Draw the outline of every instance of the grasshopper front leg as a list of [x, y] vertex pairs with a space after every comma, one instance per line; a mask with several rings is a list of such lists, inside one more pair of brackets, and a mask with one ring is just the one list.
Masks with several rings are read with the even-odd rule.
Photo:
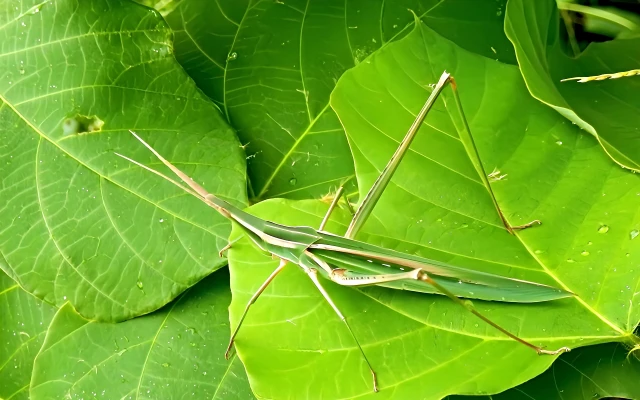
[[330, 205], [328, 210], [320, 224], [319, 229], [320, 231], [324, 230], [324, 228], [330, 217], [333, 211], [337, 205], [344, 191], [344, 185], [341, 185], [336, 192], [336, 193]]

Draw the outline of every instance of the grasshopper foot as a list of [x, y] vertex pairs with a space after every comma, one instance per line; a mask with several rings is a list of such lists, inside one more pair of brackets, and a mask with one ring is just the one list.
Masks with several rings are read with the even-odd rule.
[[379, 389], [377, 383], [377, 377], [374, 371], [372, 370], [371, 370], [373, 381], [373, 389], [375, 393], [379, 392]]
[[234, 344], [233, 340], [231, 341], [230, 341], [224, 355], [225, 359], [228, 360], [230, 359], [233, 349], [233, 344]]
[[517, 230], [522, 230], [533, 226], [534, 225], [541, 225], [541, 221], [536, 219], [526, 224], [515, 226], [511, 226], [507, 227], [509, 228], [508, 230], [512, 233]]
[[571, 351], [572, 350], [568, 347], [562, 347], [554, 351], [546, 350], [541, 348], [537, 349], [537, 353], [540, 355], [556, 355]]
[[223, 254], [228, 250], [231, 248], [232, 244], [233, 243], [229, 243], [221, 249], [218, 254], [219, 254], [220, 259], [221, 258], [225, 257], [224, 256]]

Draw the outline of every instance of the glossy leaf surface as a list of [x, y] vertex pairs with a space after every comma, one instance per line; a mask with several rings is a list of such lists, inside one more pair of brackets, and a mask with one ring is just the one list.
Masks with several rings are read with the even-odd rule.
[[[409, 32], [413, 23], [412, 10], [435, 29], [471, 51], [514, 63], [516, 58], [502, 28], [506, 2], [450, 1], [420, 1], [298, 0], [282, 2], [222, 0], [211, 3], [197, 0], [182, 0], [173, 8], [163, 5], [167, 21], [176, 33], [176, 56], [201, 89], [222, 107], [246, 147], [253, 201], [274, 197], [298, 199], [320, 197], [332, 191], [343, 181], [353, 177], [352, 157], [342, 127], [329, 105], [329, 96], [340, 76], [377, 49]], [[355, 192], [355, 186], [350, 184], [348, 193]]]
[[637, 94], [640, 90], [640, 79], [631, 78], [583, 83], [573, 81], [561, 82], [562, 79], [614, 73], [637, 69], [640, 64], [640, 38], [619, 39], [602, 43], [593, 43], [581, 54], [575, 58], [568, 57], [561, 48], [558, 30], [558, 14], [555, 1], [529, 1], [515, 0], [508, 3], [505, 30], [514, 45], [522, 74], [532, 95], [596, 137], [607, 154], [617, 163], [624, 167], [640, 171], [640, 98]]
[[634, 355], [630, 355], [628, 349], [619, 344], [605, 344], [581, 348], [563, 355], [544, 373], [532, 380], [500, 394], [489, 397], [465, 397], [451, 396], [450, 400], [538, 400], [593, 399], [614, 398], [635, 399], [640, 398], [640, 384], [637, 379], [640, 369], [640, 362]]
[[30, 391], [31, 399], [44, 399], [100, 397], [118, 399], [182, 399], [188, 397], [199, 399], [253, 399], [245, 372], [237, 356], [228, 361], [223, 357], [229, 334], [227, 307], [230, 301], [227, 271], [219, 271], [184, 293], [180, 298], [155, 313], [117, 324], [102, 323], [85, 320], [67, 304], [57, 313], [48, 331], [44, 345], [36, 359]]
[[19, 7], [5, 1], [0, 7], [0, 160], [0, 254], [0, 266], [30, 292], [54, 304], [72, 303], [82, 315], [92, 319], [122, 320], [155, 310], [225, 263], [212, 249], [224, 247], [230, 228], [228, 221], [174, 187], [113, 154], [118, 151], [145, 163], [152, 159], [127, 130], [132, 129], [215, 192], [240, 204], [246, 203], [244, 158], [237, 139], [212, 102], [198, 90], [172, 56], [171, 31], [156, 12], [130, 2], [113, 0], [61, 1], [54, 2], [21, 1]]
[[[618, 168], [601, 151], [596, 142], [530, 96], [516, 68], [467, 52], [423, 25], [401, 40], [379, 51], [342, 77], [331, 101], [346, 128], [354, 152], [361, 197], [385, 165], [444, 69], [456, 76], [462, 101], [484, 164], [490, 172], [494, 167], [508, 176], [492, 184], [508, 220], [517, 225], [539, 217], [543, 225], [510, 236], [503, 226], [460, 140], [456, 125], [460, 120], [449, 93], [435, 107], [359, 238], [370, 243], [466, 267], [562, 287], [576, 293], [579, 297], [531, 306], [474, 301], [477, 308], [514, 333], [548, 348], [573, 347], [600, 342], [629, 340], [639, 317], [634, 295], [638, 282], [634, 270], [639, 251], [633, 233], [640, 221], [633, 211], [640, 185], [637, 177]], [[554, 357], [543, 357], [505, 337], [445, 298], [376, 288], [356, 290], [325, 284], [348, 319], [379, 376], [381, 391], [375, 398], [436, 398], [454, 393], [477, 394], [499, 392], [537, 376], [553, 362]], [[252, 310], [237, 341], [239, 350], [257, 396], [307, 398], [319, 393], [332, 398], [373, 397], [369, 373], [346, 329], [303, 273], [292, 266], [278, 277]], [[233, 325], [249, 296], [278, 264], [243, 242], [233, 246], [230, 255], [234, 300], [231, 311]], [[327, 205], [320, 203], [267, 202], [251, 207], [259, 216], [288, 224], [317, 226]], [[329, 229], [342, 234], [347, 221], [344, 211]]]
[[25, 291], [1, 270], [0, 273], [0, 399], [27, 400], [29, 396], [29, 385], [34, 359], [44, 340], [47, 328], [56, 311], [55, 307], [41, 301]]

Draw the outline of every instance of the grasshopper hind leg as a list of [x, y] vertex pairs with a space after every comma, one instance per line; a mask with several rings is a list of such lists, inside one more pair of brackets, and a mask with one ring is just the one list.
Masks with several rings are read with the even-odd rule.
[[541, 347], [535, 345], [527, 341], [508, 331], [482, 314], [474, 308], [471, 302], [462, 300], [434, 280], [426, 273], [422, 269], [416, 278], [430, 284], [443, 294], [448, 297], [456, 303], [460, 305], [479, 318], [512, 339], [536, 351], [537, 354], [542, 355], [557, 355], [572, 350], [568, 347], [563, 347], [553, 351], [547, 350]]
[[[408, 272], [382, 275], [381, 274], [365, 275], [359, 275], [356, 279], [353, 275], [349, 276], [344, 270], [335, 269], [329, 273], [330, 280], [340, 285], [356, 287], [377, 284], [399, 280], [409, 280], [413, 279], [422, 281], [431, 285], [441, 293], [460, 305], [479, 318], [512, 339], [534, 350], [540, 355], [557, 355], [571, 350], [567, 347], [563, 347], [556, 350], [547, 350], [531, 343], [508, 331], [475, 309], [470, 301], [465, 301], [461, 299], [444, 287], [430, 277], [428, 273], [421, 269], [414, 269]], [[315, 258], [311, 258], [324, 269], [322, 261]]]

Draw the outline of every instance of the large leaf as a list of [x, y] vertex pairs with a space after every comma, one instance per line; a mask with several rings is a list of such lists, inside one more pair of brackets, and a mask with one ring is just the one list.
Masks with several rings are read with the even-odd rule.
[[139, 2], [155, 8], [162, 14], [174, 33], [174, 46], [176, 59], [185, 69], [203, 92], [207, 94], [220, 108], [224, 108], [225, 98], [225, 72], [228, 58], [239, 28], [251, 0], [220, 0], [212, 2], [193, 0], [170, 1], [160, 0], [136, 0]]
[[596, 137], [607, 154], [617, 163], [624, 167], [640, 171], [640, 98], [637, 94], [640, 89], [640, 79], [628, 79], [610, 80], [581, 84], [574, 81], [560, 82], [564, 78], [591, 76], [637, 69], [640, 64], [640, 38], [620, 39], [603, 43], [593, 43], [574, 60], [562, 51], [558, 33], [558, 14], [555, 0], [536, 1], [510, 0], [508, 4], [505, 29], [515, 48], [522, 74], [532, 95]]
[[[380, 50], [343, 76], [331, 100], [349, 135], [362, 195], [385, 165], [429, 94], [429, 87], [447, 67], [457, 78], [463, 102], [485, 166], [499, 168], [507, 177], [493, 185], [509, 221], [517, 225], [540, 217], [543, 225], [514, 235], [508, 235], [463, 147], [452, 119], [459, 121], [453, 103], [439, 100], [359, 238], [368, 242], [466, 267], [558, 286], [576, 292], [576, 298], [535, 305], [513, 305], [475, 301], [476, 307], [507, 329], [539, 345], [575, 347], [600, 342], [629, 340], [640, 315], [634, 297], [639, 277], [633, 272], [640, 256], [636, 239], [640, 218], [634, 211], [640, 180], [611, 163], [591, 137], [577, 134], [578, 129], [530, 96], [517, 68], [467, 52], [421, 24], [409, 36]], [[382, 393], [375, 398], [438, 398], [451, 393], [468, 394], [497, 393], [542, 373], [555, 359], [542, 356], [511, 340], [445, 298], [376, 288], [357, 290], [325, 284], [347, 316], [379, 376]], [[328, 398], [358, 398], [372, 395], [369, 373], [347, 331], [303, 274], [292, 267], [277, 279], [255, 306], [238, 338], [238, 348], [257, 396], [271, 398], [300, 398], [316, 392]], [[232, 324], [236, 324], [243, 305], [277, 263], [241, 241], [229, 253], [234, 297], [231, 309]], [[266, 202], [251, 208], [260, 216], [289, 224], [317, 226], [326, 206], [319, 203]], [[343, 225], [330, 227], [337, 234], [343, 230], [347, 219], [344, 213], [335, 218]]]
[[28, 390], [34, 359], [43, 342], [47, 328], [56, 311], [54, 307], [41, 301], [25, 291], [2, 271], [0, 273], [0, 398], [17, 400], [28, 399]]
[[36, 359], [30, 390], [31, 399], [83, 398], [89, 395], [113, 399], [182, 399], [186, 397], [198, 399], [253, 399], [242, 364], [236, 357], [228, 361], [223, 357], [229, 334], [227, 307], [231, 299], [227, 272], [221, 270], [187, 291], [176, 301], [155, 313], [118, 324], [101, 323], [85, 320], [68, 304], [62, 307], [51, 323], [45, 342]]
[[56, 2], [22, 1], [19, 7], [4, 1], [0, 6], [0, 144], [0, 254], [0, 266], [35, 295], [57, 305], [69, 300], [81, 314], [92, 319], [121, 320], [155, 310], [225, 263], [214, 250], [225, 245], [231, 225], [203, 204], [115, 155], [115, 150], [145, 162], [154, 158], [127, 132], [132, 129], [215, 192], [239, 203], [246, 202], [244, 160], [238, 141], [213, 104], [196, 87], [172, 57], [171, 32], [156, 12], [130, 2], [111, 0], [61, 0]]
[[[259, 398], [305, 398], [307, 393], [322, 393], [322, 398], [416, 398], [435, 399], [453, 393], [495, 393], [525, 381], [545, 370], [555, 358], [537, 356], [533, 351], [505, 337], [444, 297], [404, 292], [375, 287], [359, 290], [341, 287], [324, 280], [324, 285], [348, 320], [378, 375], [381, 392], [373, 395], [370, 374], [346, 328], [301, 269], [291, 265], [281, 273], [253, 306], [236, 341], [238, 352], [247, 370], [254, 392]], [[538, 305], [529, 306], [474, 302], [475, 306], [505, 327], [538, 344], [553, 348], [564, 345], [573, 346], [619, 339], [619, 334], [587, 311], [574, 305], [575, 300], [562, 300], [550, 306]], [[233, 300], [230, 310], [231, 325], [235, 327], [247, 301], [278, 263], [255, 249], [244, 237], [234, 244], [229, 254]], [[251, 207], [254, 213], [264, 218], [291, 225], [318, 226], [328, 206], [322, 202], [270, 200]], [[349, 218], [342, 209], [334, 218], [341, 223], [328, 226], [330, 231], [343, 234]], [[523, 273], [514, 269], [512, 276], [543, 280], [543, 274]], [[405, 247], [417, 247], [407, 240], [400, 243]], [[385, 238], [388, 243], [395, 244], [397, 240]]]
[[500, 394], [488, 397], [451, 397], [450, 400], [545, 400], [584, 399], [621, 398], [636, 399], [640, 398], [640, 383], [638, 379], [640, 372], [640, 362], [634, 355], [629, 355], [627, 347], [617, 344], [604, 344], [583, 348], [564, 354], [546, 371], [535, 379]]
[[268, 197], [311, 198], [324, 195], [353, 174], [351, 155], [340, 123], [329, 106], [329, 95], [342, 73], [365, 59], [370, 53], [407, 32], [413, 23], [412, 9], [438, 31], [467, 48], [485, 55], [516, 63], [513, 50], [502, 29], [505, 5], [503, 0], [497, 2], [414, 0], [405, 1], [335, 0], [253, 1], [221, 0], [212, 4], [196, 0], [183, 0], [167, 13], [166, 19], [176, 32], [176, 57], [202, 89], [224, 109], [246, 147], [254, 202]]

